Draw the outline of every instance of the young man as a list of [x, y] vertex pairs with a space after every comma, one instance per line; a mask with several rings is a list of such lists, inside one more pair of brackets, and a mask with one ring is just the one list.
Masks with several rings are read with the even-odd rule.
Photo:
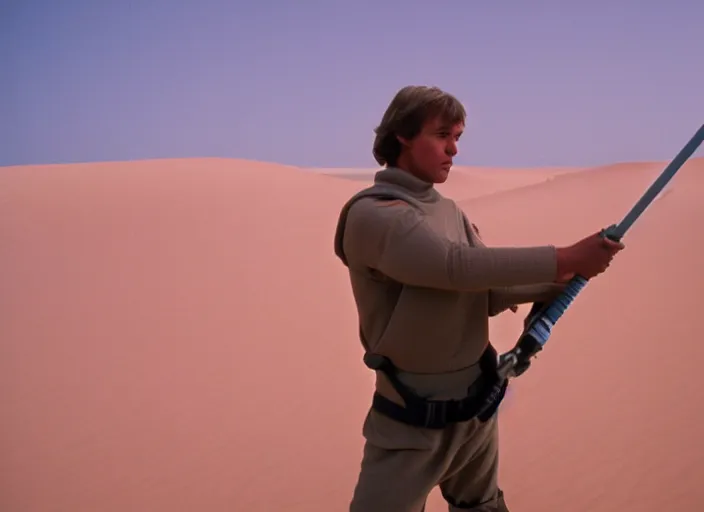
[[[358, 480], [350, 506], [350, 512], [423, 512], [428, 494], [438, 484], [451, 510], [508, 512], [497, 480], [498, 460], [497, 418], [493, 411], [474, 417], [473, 405], [490, 383], [497, 356], [488, 339], [488, 318], [518, 304], [549, 301], [575, 273], [590, 279], [603, 272], [623, 245], [610, 242], [595, 233], [568, 247], [486, 248], [473, 225], [455, 203], [439, 194], [433, 185], [447, 180], [465, 123], [466, 111], [457, 99], [435, 87], [411, 86], [401, 89], [389, 105], [376, 132], [373, 153], [378, 163], [386, 167], [375, 175], [375, 187], [387, 197], [355, 197], [343, 206], [335, 238], [335, 252], [348, 268], [359, 317], [361, 341], [367, 353], [366, 363], [376, 370], [376, 390], [362, 430], [366, 441]], [[396, 368], [396, 379], [381, 366], [384, 360]]]

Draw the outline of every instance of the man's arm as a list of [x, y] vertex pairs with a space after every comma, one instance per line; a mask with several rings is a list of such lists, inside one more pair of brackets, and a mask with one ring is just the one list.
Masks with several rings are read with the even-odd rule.
[[511, 286], [540, 284], [555, 281], [557, 272], [557, 258], [555, 246], [545, 246], [510, 248], [473, 247], [463, 244], [449, 242], [431, 230], [420, 211], [402, 201], [381, 201], [374, 199], [361, 199], [349, 211], [344, 238], [344, 251], [351, 265], [359, 265], [375, 269], [395, 280], [408, 285], [460, 291], [475, 291]]
[[522, 304], [541, 302], [550, 302], [562, 292], [567, 284], [551, 283], [542, 283], [544, 284], [516, 286], [499, 288], [494, 288], [489, 291], [489, 316], [495, 316], [512, 307]]

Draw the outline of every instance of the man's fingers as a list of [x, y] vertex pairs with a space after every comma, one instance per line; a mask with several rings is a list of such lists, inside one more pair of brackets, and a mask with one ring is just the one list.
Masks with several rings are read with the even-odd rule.
[[615, 253], [625, 248], [625, 244], [622, 243], [624, 242], [618, 242], [611, 240], [607, 238], [603, 238], [603, 245]]

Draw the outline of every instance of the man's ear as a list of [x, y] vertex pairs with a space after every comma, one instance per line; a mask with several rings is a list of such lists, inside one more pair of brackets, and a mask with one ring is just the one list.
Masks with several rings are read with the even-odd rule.
[[409, 147], [410, 145], [410, 140], [407, 139], [399, 135], [396, 135], [396, 137], [399, 143], [403, 146]]

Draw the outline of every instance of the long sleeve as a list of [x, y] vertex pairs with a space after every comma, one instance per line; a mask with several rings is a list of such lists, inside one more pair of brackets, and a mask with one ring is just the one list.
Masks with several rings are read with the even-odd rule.
[[344, 250], [351, 265], [359, 265], [374, 269], [397, 281], [408, 285], [458, 291], [477, 291], [503, 287], [540, 284], [554, 281], [556, 274], [556, 251], [554, 246], [507, 248], [474, 247], [464, 244], [449, 242], [431, 229], [420, 211], [401, 201], [380, 201], [364, 199], [359, 201], [350, 209], [344, 236]]
[[544, 284], [516, 286], [499, 288], [494, 288], [489, 291], [489, 316], [494, 316], [508, 309], [512, 306], [516, 306], [522, 304], [538, 302], [546, 302], [552, 300], [564, 289], [566, 285], [555, 283], [542, 283]]

